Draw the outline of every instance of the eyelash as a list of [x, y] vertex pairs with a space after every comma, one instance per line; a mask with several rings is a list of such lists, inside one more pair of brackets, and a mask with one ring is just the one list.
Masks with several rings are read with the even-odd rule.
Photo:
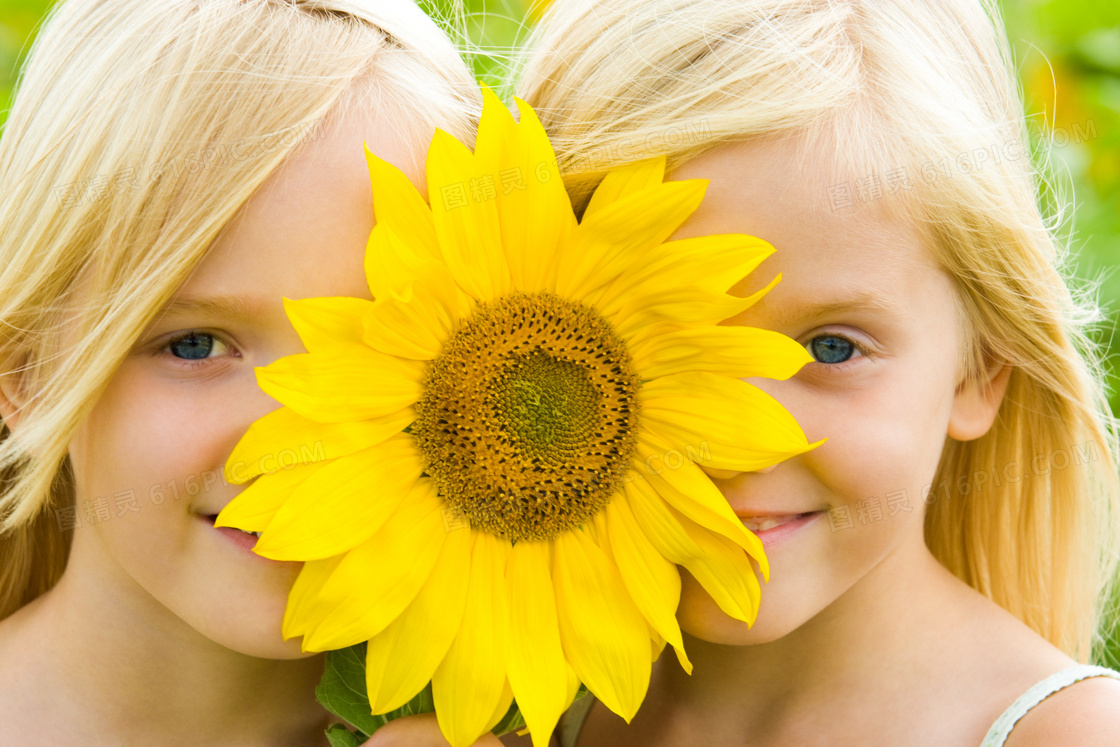
[[[211, 358], [197, 359], [184, 359], [170, 354], [169, 348], [175, 344], [193, 336], [206, 335], [221, 343], [236, 354], [236, 349], [227, 339], [220, 335], [200, 330], [191, 330], [174, 337], [169, 340], [160, 348], [159, 353], [165, 353], [177, 361], [177, 365], [193, 370], [206, 365], [210, 365]], [[806, 343], [806, 349], [813, 340], [824, 337], [833, 337], [844, 340], [850, 344], [859, 353], [859, 357], [865, 357], [869, 354], [865, 347], [855, 340], [844, 335], [833, 333], [816, 335]], [[839, 363], [825, 363], [814, 360], [807, 365], [818, 365], [831, 372], [842, 370], [854, 361], [854, 357]]]
[[164, 354], [177, 362], [174, 364], [189, 370], [194, 370], [207, 365], [211, 365], [215, 358], [193, 359], [186, 359], [173, 356], [168, 349], [177, 343], [193, 336], [200, 336], [204, 335], [212, 338], [228, 348], [235, 357], [239, 357], [239, 353], [231, 342], [221, 335], [203, 330], [189, 330], [170, 339], [160, 348], [157, 354]]
[[852, 345], [853, 349], [859, 353], [858, 357], [854, 355], [846, 360], [838, 363], [825, 363], [814, 359], [806, 366], [818, 366], [824, 371], [831, 373], [838, 373], [844, 370], [850, 365], [854, 364], [857, 359], [863, 357], [868, 357], [869, 353], [867, 348], [854, 339], [845, 335], [836, 333], [816, 334], [806, 342], [805, 347], [808, 349], [813, 340], [830, 337], [844, 340]]

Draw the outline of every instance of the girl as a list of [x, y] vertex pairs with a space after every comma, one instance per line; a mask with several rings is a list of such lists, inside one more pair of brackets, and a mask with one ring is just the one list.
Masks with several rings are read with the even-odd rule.
[[673, 657], [660, 657], [643, 707], [629, 725], [590, 699], [570, 710], [557, 735], [561, 745], [997, 745], [1008, 745], [1120, 744], [1120, 673], [1088, 666], [1120, 542], [1115, 430], [1103, 396], [1100, 370], [1082, 329], [1094, 310], [1071, 296], [1061, 274], [1064, 252], [1039, 210], [1023, 115], [997, 11], [973, 0], [879, 2], [865, 0], [559, 0], [540, 23], [519, 86], [546, 126], [579, 207], [609, 166], [665, 154], [674, 179], [709, 178], [705, 200], [676, 238], [726, 232], [760, 235], [778, 249], [735, 293], [750, 294], [780, 273], [783, 280], [750, 311], [727, 322], [775, 329], [803, 342], [815, 359], [789, 381], [754, 380], [790, 409], [811, 441], [828, 436], [827, 444], [759, 473], [711, 474], [739, 516], [765, 543], [772, 570], [756, 623], [750, 628], [725, 616], [686, 575], [678, 613], [695, 673], [686, 677]]
[[373, 215], [363, 144], [422, 183], [423, 155], [436, 125], [470, 142], [480, 106], [477, 87], [451, 44], [422, 12], [408, 0], [161, 0], [68, 0], [56, 8], [34, 46], [0, 144], [0, 629], [0, 743], [7, 745], [323, 745], [330, 717], [312, 697], [324, 660], [280, 636], [282, 612], [299, 564], [268, 561], [250, 552], [251, 534], [213, 527], [214, 516], [241, 490], [223, 480], [222, 466], [247, 426], [279, 405], [257, 387], [253, 368], [304, 350], [282, 309], [282, 297], [369, 296], [362, 267]]

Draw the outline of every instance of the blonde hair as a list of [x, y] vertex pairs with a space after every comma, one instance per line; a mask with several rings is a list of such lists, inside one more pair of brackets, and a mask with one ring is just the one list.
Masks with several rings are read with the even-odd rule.
[[388, 113], [421, 155], [436, 125], [471, 143], [480, 107], [479, 91], [451, 41], [409, 0], [69, 0], [54, 8], [30, 54], [0, 144], [0, 369], [19, 392], [19, 422], [10, 428], [0, 422], [0, 620], [50, 588], [63, 573], [71, 538], [53, 514], [74, 503], [74, 483], [67, 453], [72, 436], [138, 338], [199, 263], [221, 231], [260, 184], [346, 110], [359, 105]]
[[[941, 563], [1069, 655], [1085, 662], [1096, 644], [1117, 562], [1120, 513], [1116, 427], [1107, 405], [1099, 356], [1086, 331], [1100, 314], [1087, 296], [1069, 291], [1066, 250], [1038, 203], [1040, 176], [1030, 163], [1025, 119], [1002, 22], [994, 5], [974, 0], [876, 2], [866, 0], [558, 0], [546, 13], [521, 64], [518, 90], [547, 128], [578, 211], [608, 167], [663, 154], [670, 169], [727, 141], [797, 134], [802, 138], [802, 156], [822, 144], [832, 153], [831, 173], [863, 175], [847, 185], [854, 204], [861, 186], [882, 207], [922, 228], [931, 251], [955, 283], [964, 336], [962, 376], [984, 382], [995, 361], [1013, 365], [1005, 397], [990, 433], [970, 442], [948, 439], [927, 498], [926, 543]], [[897, 194], [888, 195], [888, 177], [893, 176]]]

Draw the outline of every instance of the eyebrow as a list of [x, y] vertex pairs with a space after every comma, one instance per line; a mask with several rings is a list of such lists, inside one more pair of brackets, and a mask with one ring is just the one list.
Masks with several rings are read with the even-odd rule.
[[162, 318], [187, 314], [195, 314], [246, 319], [258, 318], [266, 314], [269, 304], [263, 299], [224, 295], [209, 297], [178, 297], [173, 299], [162, 308], [158, 316]]
[[897, 305], [882, 295], [873, 292], [847, 298], [799, 305], [787, 306], [773, 312], [773, 320], [779, 325], [786, 325], [796, 321], [813, 321], [833, 314], [871, 311], [906, 317], [910, 316]]

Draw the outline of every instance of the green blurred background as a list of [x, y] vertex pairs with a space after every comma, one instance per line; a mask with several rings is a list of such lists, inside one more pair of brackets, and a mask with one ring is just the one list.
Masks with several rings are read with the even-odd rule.
[[[1107, 348], [1112, 411], [1120, 416], [1120, 371], [1115, 363], [1120, 344], [1115, 335], [1120, 297], [1120, 106], [1120, 4], [1114, 0], [1000, 0], [1021, 79], [1036, 152], [1041, 163], [1049, 152], [1049, 187], [1044, 197], [1052, 204], [1074, 204], [1061, 229], [1073, 251], [1072, 270], [1081, 281], [1100, 283], [1098, 298], [1107, 319], [1096, 331], [1096, 339]], [[466, 18], [452, 11], [461, 4], [445, 0], [420, 0], [420, 4], [433, 16], [465, 32], [472, 45], [470, 59], [479, 77], [495, 86], [499, 81], [507, 60], [547, 0], [465, 0]], [[53, 2], [49, 0], [0, 0], [0, 125], [4, 121], [19, 68], [38, 27]], [[1120, 669], [1120, 630], [1101, 657], [1103, 663]]]

